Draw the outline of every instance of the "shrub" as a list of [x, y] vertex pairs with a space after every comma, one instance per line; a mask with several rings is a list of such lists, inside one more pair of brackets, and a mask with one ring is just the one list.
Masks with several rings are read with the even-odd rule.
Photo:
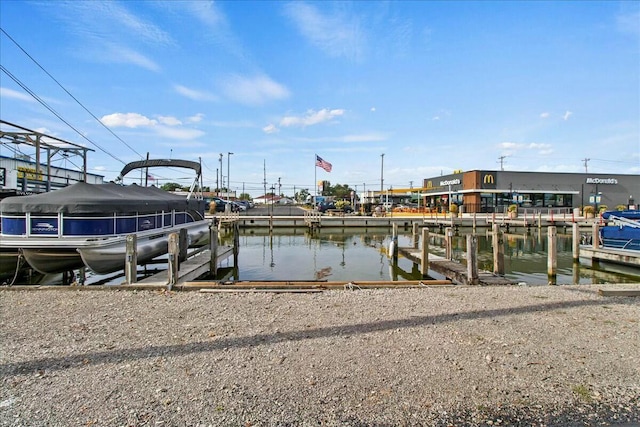
[[583, 207], [583, 213], [584, 215], [589, 214], [595, 214], [595, 209], [593, 206], [589, 205]]
[[625, 205], [617, 205], [615, 209], [618, 211], [623, 211], [627, 209], [627, 206]]
[[512, 204], [508, 206], [508, 212], [517, 212], [518, 208], [518, 205], [516, 204]]
[[600, 213], [602, 213], [608, 210], [608, 206], [606, 205], [600, 205], [598, 211]]
[[451, 205], [450, 203], [449, 210], [450, 212], [456, 214], [454, 213], [458, 213], [458, 205], [452, 203]]

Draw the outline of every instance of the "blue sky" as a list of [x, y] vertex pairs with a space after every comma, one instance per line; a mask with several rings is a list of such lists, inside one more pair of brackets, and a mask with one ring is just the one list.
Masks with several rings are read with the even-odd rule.
[[[424, 179], [459, 170], [501, 168], [522, 171], [585, 172], [585, 158], [589, 173], [640, 173], [640, 3], [631, 1], [513, 2], [400, 2], [141, 1], [0, 1], [0, 64], [90, 140], [83, 138], [34, 99], [4, 72], [0, 73], [0, 118], [90, 147], [89, 170], [113, 180], [125, 163], [145, 156], [202, 160], [206, 185], [215, 186], [221, 152], [224, 177], [230, 164], [231, 189], [262, 195], [265, 168], [267, 188], [280, 180], [282, 192], [289, 195], [303, 187], [313, 191], [314, 179], [378, 190], [383, 167], [384, 187], [419, 187]], [[92, 113], [86, 111], [24, 53], [22, 48]], [[334, 166], [330, 174], [314, 166], [316, 153]], [[162, 176], [177, 182], [182, 176]], [[5, 147], [0, 155], [13, 155]], [[99, 118], [113, 134], [91, 116]]]

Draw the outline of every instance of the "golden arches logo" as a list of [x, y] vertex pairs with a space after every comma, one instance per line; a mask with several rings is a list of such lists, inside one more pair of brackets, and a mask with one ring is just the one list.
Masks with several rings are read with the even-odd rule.
[[483, 179], [483, 182], [486, 184], [495, 184], [495, 180], [494, 176], [490, 174], [486, 174]]
[[432, 181], [427, 181], [426, 188], [432, 188], [433, 186]]

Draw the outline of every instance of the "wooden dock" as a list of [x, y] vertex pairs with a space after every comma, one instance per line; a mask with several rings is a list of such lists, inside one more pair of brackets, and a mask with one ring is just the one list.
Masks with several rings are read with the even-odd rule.
[[[446, 277], [455, 284], [462, 285], [469, 285], [473, 283], [469, 278], [466, 266], [458, 262], [435, 255], [429, 253], [428, 258], [428, 269], [433, 271]], [[512, 285], [517, 283], [502, 276], [496, 275], [491, 272], [482, 270], [478, 270], [477, 284], [486, 286], [491, 285]], [[422, 264], [422, 250], [412, 247], [399, 247], [398, 250], [401, 255], [417, 264]]]
[[[171, 287], [174, 287], [194, 280], [212, 271], [211, 266], [212, 261], [218, 264], [223, 261], [232, 256], [234, 251], [232, 246], [218, 246], [216, 260], [212, 260], [211, 250], [207, 249], [179, 264], [175, 281]], [[167, 287], [171, 281], [171, 271], [163, 271], [136, 282], [136, 286], [161, 287]]]
[[609, 263], [629, 268], [631, 273], [634, 269], [636, 274], [640, 273], [640, 252], [638, 251], [606, 248], [601, 247], [595, 248], [590, 245], [581, 245], [579, 248], [579, 257], [581, 261], [585, 261], [589, 264], [594, 265], [602, 263]]

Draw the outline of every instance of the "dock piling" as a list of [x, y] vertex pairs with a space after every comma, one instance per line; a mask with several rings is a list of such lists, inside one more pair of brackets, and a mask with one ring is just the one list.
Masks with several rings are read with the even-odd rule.
[[453, 242], [453, 234], [452, 227], [447, 227], [445, 230], [445, 257], [448, 261], [453, 259], [453, 248], [452, 250]]
[[477, 285], [479, 277], [478, 273], [477, 246], [478, 240], [477, 235], [473, 234], [466, 235], [467, 249], [467, 271], [468, 283], [471, 285]]
[[572, 228], [572, 251], [573, 259], [574, 263], [579, 262], [580, 250], [580, 243], [581, 241], [579, 228], [579, 224], [573, 221]]
[[420, 271], [423, 277], [425, 277], [428, 275], [429, 267], [428, 255], [429, 247], [429, 228], [425, 226], [422, 230], [422, 251], [421, 256]]
[[492, 229], [492, 237], [493, 259], [493, 274], [504, 275], [505, 271], [504, 256], [504, 242], [503, 235], [498, 224], [493, 224]]
[[547, 269], [549, 280], [550, 285], [556, 285], [557, 261], [557, 233], [556, 226], [549, 226], [547, 231], [548, 241], [548, 263]]
[[218, 246], [218, 229], [214, 221], [210, 227], [210, 251], [211, 255], [210, 262], [210, 273], [213, 277], [217, 277], [217, 268]]
[[171, 290], [172, 286], [176, 284], [178, 280], [178, 276], [180, 260], [179, 261], [180, 253], [180, 237], [178, 233], [170, 233], [168, 237], [168, 282], [167, 286], [168, 290]]
[[137, 235], [131, 234], [126, 236], [126, 244], [125, 267], [125, 280], [126, 284], [134, 284], [137, 280]]

